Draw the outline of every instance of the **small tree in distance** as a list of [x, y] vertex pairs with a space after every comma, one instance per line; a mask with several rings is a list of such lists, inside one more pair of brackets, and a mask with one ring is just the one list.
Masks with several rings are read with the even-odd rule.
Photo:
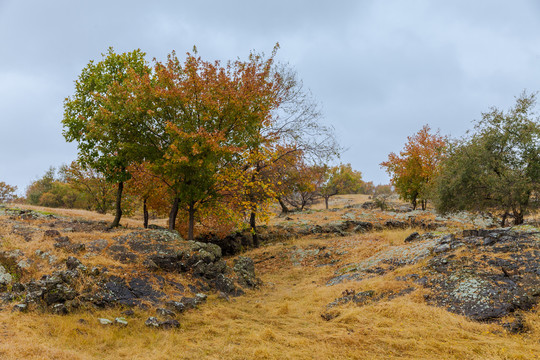
[[16, 186], [12, 186], [0, 181], [0, 204], [10, 202], [16, 198], [16, 194], [17, 188]]
[[422, 210], [426, 210], [429, 188], [437, 174], [440, 164], [444, 157], [447, 141], [439, 132], [431, 134], [429, 125], [425, 125], [419, 132], [412, 136], [408, 137], [408, 141], [399, 155], [394, 153], [390, 153], [387, 161], [381, 163], [380, 166], [386, 168], [387, 173], [391, 176], [391, 183], [402, 199], [410, 201], [415, 210], [419, 199], [421, 203]]
[[351, 164], [341, 164], [330, 168], [328, 168], [327, 179], [320, 189], [320, 195], [325, 199], [325, 208], [328, 209], [328, 202], [330, 197], [340, 194], [345, 194], [358, 193], [362, 191], [363, 187], [362, 174], [358, 171], [352, 169]]

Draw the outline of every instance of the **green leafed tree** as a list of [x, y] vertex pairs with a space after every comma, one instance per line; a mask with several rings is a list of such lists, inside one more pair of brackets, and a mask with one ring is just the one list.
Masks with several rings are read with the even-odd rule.
[[134, 117], [129, 113], [124, 111], [115, 97], [122, 88], [125, 81], [131, 73], [136, 73], [142, 76], [149, 73], [150, 69], [144, 57], [145, 53], [140, 50], [120, 54], [116, 54], [110, 47], [100, 62], [91, 61], [82, 71], [75, 83], [75, 93], [64, 101], [63, 135], [68, 142], [77, 141], [78, 151], [78, 160], [82, 166], [93, 169], [104, 175], [108, 182], [117, 184], [116, 215], [111, 227], [115, 227], [119, 225], [122, 214], [121, 202], [124, 182], [130, 179], [130, 175], [127, 169], [131, 163], [136, 162], [145, 157], [144, 151], [147, 134], [142, 127], [138, 117]]
[[326, 182], [321, 186], [320, 193], [325, 201], [325, 206], [328, 210], [328, 202], [330, 197], [340, 194], [346, 194], [359, 193], [363, 187], [362, 175], [360, 171], [353, 170], [350, 164], [340, 164], [340, 165], [332, 167], [328, 169], [327, 178]]
[[506, 112], [492, 107], [489, 112], [482, 114], [482, 119], [476, 123], [475, 132], [471, 135], [454, 143], [450, 149], [449, 156], [444, 162], [436, 184], [436, 206], [440, 212], [445, 213], [462, 210], [492, 212], [501, 216], [501, 225], [504, 226], [508, 217], [513, 217], [515, 225], [523, 223], [525, 214], [530, 210], [539, 208], [540, 180], [540, 122], [534, 111], [537, 95], [522, 93], [516, 100], [516, 104]]

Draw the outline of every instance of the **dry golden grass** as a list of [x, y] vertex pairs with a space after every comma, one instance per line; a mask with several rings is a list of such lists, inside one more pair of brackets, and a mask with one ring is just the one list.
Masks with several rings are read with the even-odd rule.
[[113, 318], [120, 315], [122, 309], [113, 309], [58, 316], [32, 313], [26, 314], [0, 311], [0, 359], [7, 359], [398, 359], [540, 359], [540, 316], [537, 311], [527, 314], [525, 319], [531, 331], [523, 335], [509, 335], [498, 325], [477, 323], [423, 303], [423, 289], [393, 300], [369, 304], [361, 307], [352, 305], [337, 308], [338, 317], [330, 321], [323, 320], [320, 315], [326, 310], [326, 305], [347, 289], [384, 291], [400, 289], [407, 284], [393, 280], [394, 275], [420, 271], [421, 264], [400, 269], [395, 273], [358, 282], [349, 282], [330, 287], [325, 285], [327, 279], [333, 275], [333, 267], [295, 266], [288, 260], [288, 253], [295, 248], [310, 248], [320, 246], [338, 248], [342, 245], [350, 251], [343, 256], [343, 263], [364, 259], [383, 248], [401, 244], [410, 231], [384, 231], [376, 234], [327, 239], [305, 238], [260, 248], [245, 254], [255, 259], [259, 273], [265, 284], [260, 290], [252, 291], [228, 302], [214, 295], [198, 311], [190, 311], [180, 316], [181, 328], [177, 330], [161, 331], [147, 328], [143, 322], [154, 313], [138, 310], [126, 328], [98, 325], [98, 317]]
[[[77, 219], [81, 219], [95, 221], [105, 221], [111, 224], [115, 216], [111, 214], [100, 214], [96, 212], [78, 209], [51, 208], [25, 204], [16, 204], [14, 207], [42, 212], [44, 213]], [[142, 227], [143, 219], [142, 221], [142, 216], [136, 216], [132, 217], [122, 216], [121, 226], [135, 228]], [[161, 226], [167, 226], [167, 219], [153, 219], [149, 223]]]

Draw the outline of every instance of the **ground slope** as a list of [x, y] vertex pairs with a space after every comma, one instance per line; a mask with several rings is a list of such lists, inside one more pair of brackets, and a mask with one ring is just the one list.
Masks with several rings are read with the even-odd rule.
[[[502, 317], [500, 322], [475, 321], [463, 314], [447, 311], [443, 304], [436, 302], [435, 275], [428, 276], [434, 266], [441, 266], [434, 259], [450, 258], [454, 251], [468, 252], [467, 258], [474, 258], [468, 246], [476, 246], [479, 255], [491, 253], [483, 250], [511, 240], [500, 239], [490, 244], [484, 243], [481, 236], [459, 233], [455, 244], [466, 238], [474, 238], [482, 244], [445, 247], [444, 251], [434, 252], [437, 247], [445, 245], [449, 229], [426, 236], [426, 230], [418, 229], [419, 237], [406, 243], [405, 239], [415, 230], [406, 228], [352, 233], [321, 233], [284, 239], [241, 254], [254, 260], [257, 275], [263, 282], [259, 289], [245, 291], [243, 297], [223, 296], [218, 292], [211, 292], [206, 303], [176, 316], [181, 328], [161, 331], [143, 325], [148, 316], [155, 316], [155, 308], [133, 307], [133, 315], [127, 316], [128, 326], [100, 325], [98, 318], [114, 318], [122, 315], [125, 307], [91, 308], [61, 316], [39, 311], [13, 312], [10, 306], [2, 306], [0, 313], [0, 359], [91, 359], [98, 358], [121, 359], [185, 359], [197, 358], [220, 359], [389, 359], [393, 358], [424, 359], [540, 359], [540, 317], [535, 307], [519, 313], [524, 330], [515, 335], [501, 324], [513, 321]], [[399, 263], [384, 261], [399, 253], [408, 254], [414, 261]], [[74, 239], [82, 243], [104, 235], [90, 232]], [[513, 269], [505, 269], [509, 276], [517, 276]], [[505, 260], [505, 256], [493, 252], [494, 257]], [[224, 261], [232, 264], [236, 257], [228, 257]], [[448, 265], [437, 274], [453, 270]], [[88, 261], [99, 262], [99, 257], [90, 257]], [[16, 238], [9, 237], [11, 248]], [[110, 267], [124, 264], [111, 262]], [[424, 248], [432, 246], [430, 251], [422, 252]], [[22, 244], [30, 247], [32, 241]], [[526, 246], [537, 246], [534, 242]]]

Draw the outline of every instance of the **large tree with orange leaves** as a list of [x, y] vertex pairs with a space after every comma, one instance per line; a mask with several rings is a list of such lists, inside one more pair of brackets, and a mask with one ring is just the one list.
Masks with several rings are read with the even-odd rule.
[[422, 129], [412, 136], [408, 137], [408, 141], [405, 145], [403, 150], [398, 155], [394, 153], [390, 153], [387, 161], [381, 163], [391, 177], [391, 182], [402, 199], [410, 201], [415, 210], [420, 199], [422, 209], [425, 210], [428, 198], [428, 190], [439, 169], [439, 166], [444, 157], [447, 141], [439, 132], [432, 134], [429, 125], [424, 125]]
[[279, 97], [275, 87], [276, 74], [271, 73], [273, 55], [267, 60], [253, 53], [247, 61], [237, 61], [225, 63], [205, 61], [195, 53], [187, 55], [184, 61], [180, 61], [173, 52], [165, 63], [156, 62], [152, 74], [142, 74], [131, 71], [128, 79], [119, 86], [110, 87], [110, 107], [121, 107], [130, 119], [140, 119], [139, 123], [146, 124], [145, 130], [154, 141], [153, 151], [145, 151], [147, 166], [152, 175], [167, 187], [172, 203], [169, 218], [169, 228], [174, 230], [178, 211], [185, 210], [188, 215], [188, 238], [193, 239], [196, 213], [206, 207], [212, 207], [223, 194], [223, 178], [220, 173], [245, 159], [246, 149], [260, 140], [259, 129], [267, 126], [272, 111], [277, 105]]

